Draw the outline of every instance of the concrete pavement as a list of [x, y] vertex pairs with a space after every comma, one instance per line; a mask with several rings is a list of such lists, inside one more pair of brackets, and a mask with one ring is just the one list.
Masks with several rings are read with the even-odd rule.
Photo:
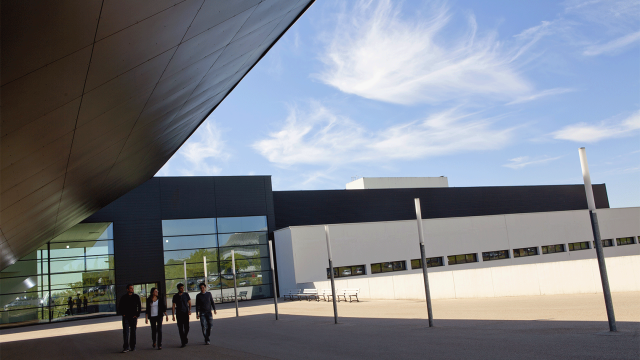
[[101, 359], [116, 356], [145, 359], [160, 356], [201, 356], [225, 359], [353, 359], [390, 358], [415, 359], [429, 357], [441, 358], [518, 359], [570, 358], [581, 359], [640, 359], [640, 293], [613, 293], [614, 304], [620, 333], [609, 336], [602, 294], [594, 294], [446, 300], [433, 300], [435, 328], [427, 328], [425, 302], [408, 300], [369, 300], [358, 303], [339, 303], [340, 324], [334, 326], [331, 302], [280, 301], [281, 320], [274, 321], [272, 299], [240, 303], [240, 318], [236, 318], [233, 303], [221, 306], [215, 319], [211, 346], [203, 345], [199, 323], [192, 314], [189, 346], [180, 350], [176, 324], [172, 322], [164, 325], [164, 349], [160, 352], [151, 349], [150, 328], [139, 320], [137, 352], [121, 354], [122, 333], [119, 319], [114, 317], [46, 325], [39, 325], [0, 331], [0, 355], [1, 359], [45, 358], [50, 359], [77, 358]]

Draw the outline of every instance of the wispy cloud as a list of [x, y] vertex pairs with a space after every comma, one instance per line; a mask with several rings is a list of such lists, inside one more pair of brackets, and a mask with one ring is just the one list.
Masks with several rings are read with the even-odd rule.
[[314, 75], [321, 81], [338, 89], [343, 92], [371, 99], [400, 104], [434, 103], [471, 96], [509, 100], [528, 95], [535, 89], [519, 72], [515, 61], [534, 43], [547, 33], [548, 23], [544, 23], [515, 38], [516, 44], [506, 49], [493, 32], [478, 36], [476, 20], [469, 15], [465, 35], [457, 38], [447, 36], [452, 15], [446, 6], [436, 6], [430, 9], [428, 16], [409, 18], [401, 16], [400, 8], [387, 0], [377, 1], [359, 1], [339, 16], [337, 25], [321, 59], [326, 66], [322, 73]]
[[410, 160], [461, 152], [497, 149], [506, 145], [512, 138], [513, 128], [497, 129], [493, 127], [495, 119], [486, 119], [476, 114], [463, 113], [460, 109], [452, 109], [429, 116], [423, 120], [404, 123], [375, 131], [370, 131], [360, 124], [346, 117], [333, 112], [316, 101], [307, 112], [291, 106], [286, 122], [279, 131], [271, 133], [268, 138], [255, 142], [253, 148], [275, 165], [284, 167], [299, 164], [325, 165], [334, 167], [352, 163], [366, 162], [379, 164], [397, 160]]
[[557, 131], [552, 133], [552, 137], [556, 139], [585, 143], [594, 143], [605, 139], [632, 136], [637, 134], [640, 129], [640, 109], [628, 117], [621, 121], [607, 120], [596, 124], [580, 123], [568, 125]]
[[532, 165], [539, 165], [551, 162], [561, 158], [563, 156], [553, 157], [552, 158], [546, 157], [532, 159], [528, 156], [523, 156], [521, 157], [517, 157], [509, 160], [509, 163], [502, 165], [506, 167], [513, 169], [520, 169]]
[[565, 88], [554, 88], [523, 96], [521, 96], [510, 102], [505, 105], [510, 105], [522, 103], [532, 101], [544, 97], [552, 96], [575, 91], [575, 89]]
[[207, 120], [187, 142], [180, 149], [158, 173], [159, 176], [170, 175], [195, 176], [206, 176], [219, 175], [222, 170], [219, 166], [219, 164], [228, 160], [230, 155], [226, 150], [225, 142], [222, 139], [222, 132], [216, 123]]
[[635, 43], [640, 42], [640, 31], [628, 34], [603, 44], [596, 44], [588, 46], [584, 51], [583, 54], [587, 56], [593, 56], [608, 53], [610, 54], [619, 52], [619, 51], [628, 46]]
[[[640, 40], [640, 31], [638, 31], [638, 19], [640, 19], [640, 2], [636, 0], [570, 0], [565, 3], [565, 14], [589, 25], [589, 31], [584, 33], [590, 33], [587, 40], [583, 41], [583, 49], [582, 54], [586, 56], [595, 56], [605, 54], [618, 54]], [[594, 25], [599, 26], [594, 29]]]

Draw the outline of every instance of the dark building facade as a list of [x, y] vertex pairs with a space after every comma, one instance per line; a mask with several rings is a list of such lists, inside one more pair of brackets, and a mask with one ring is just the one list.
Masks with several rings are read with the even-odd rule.
[[[116, 288], [118, 296], [124, 293], [124, 285], [129, 284], [158, 284], [163, 294], [175, 292], [173, 288], [166, 289], [165, 274], [166, 261], [171, 259], [165, 255], [163, 220], [204, 219], [251, 217], [266, 217], [266, 228], [255, 228], [271, 234], [275, 228], [275, 220], [270, 176], [232, 177], [159, 177], [153, 178], [85, 220], [83, 223], [112, 222], [115, 241], [114, 247]], [[203, 244], [203, 239], [196, 239], [192, 236], [205, 234], [193, 234], [187, 229], [185, 235], [193, 238], [182, 239], [183, 249], [214, 248], [219, 247]], [[256, 245], [265, 246], [266, 236], [256, 241]], [[211, 266], [220, 266], [218, 259], [209, 259]], [[216, 229], [196, 231], [206, 232], [210, 235], [218, 234]], [[269, 256], [264, 249], [260, 249], [259, 253], [262, 258]], [[221, 252], [212, 251], [210, 256], [221, 256]], [[216, 273], [214, 269], [208, 267], [208, 273]], [[270, 284], [264, 276], [265, 283]]]
[[[274, 191], [273, 195], [276, 212], [276, 229], [292, 226], [408, 220], [416, 219], [413, 198], [421, 198], [422, 218], [443, 218], [573, 210], [588, 209], [584, 185], [546, 185], [540, 186], [461, 187], [439, 188], [386, 189], [294, 191]], [[592, 185], [597, 208], [610, 208], [605, 184]]]

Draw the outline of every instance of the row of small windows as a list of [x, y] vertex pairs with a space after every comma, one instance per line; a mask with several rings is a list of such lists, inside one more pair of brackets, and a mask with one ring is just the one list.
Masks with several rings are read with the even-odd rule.
[[[371, 273], [376, 274], [381, 273], [407, 270], [406, 261], [391, 261], [371, 264]], [[337, 267], [334, 268], [334, 278], [365, 275], [365, 265], [353, 265], [355, 266]], [[476, 253], [464, 254], [447, 256], [448, 265], [452, 265], [479, 262]], [[506, 259], [510, 259], [510, 254], [509, 250], [497, 250], [482, 253], [482, 261], [488, 261]], [[538, 251], [538, 247], [526, 247], [528, 248], [513, 249], [513, 258], [539, 255]], [[542, 254], [548, 254], [564, 252], [566, 251], [564, 244], [541, 246]], [[591, 249], [589, 241], [568, 244], [569, 251]], [[426, 259], [428, 268], [433, 267], [444, 266], [444, 257], [433, 257]], [[624, 245], [635, 244], [634, 237], [616, 238], [617, 245]], [[421, 259], [414, 259], [410, 261], [411, 263], [411, 269], [420, 269], [422, 265]], [[606, 247], [614, 246], [613, 239], [604, 239], [601, 246]], [[329, 268], [327, 268], [327, 278], [330, 278]]]

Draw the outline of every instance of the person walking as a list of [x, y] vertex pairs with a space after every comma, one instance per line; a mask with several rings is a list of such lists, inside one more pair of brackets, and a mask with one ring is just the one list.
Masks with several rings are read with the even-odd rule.
[[177, 284], [178, 293], [173, 296], [172, 314], [173, 322], [177, 319], [177, 323], [182, 345], [181, 348], [184, 348], [188, 343], [189, 322], [189, 318], [191, 314], [191, 300], [189, 294], [184, 292], [184, 285], [181, 283]]
[[88, 301], [87, 296], [84, 296], [83, 301], [84, 308], [84, 312], [87, 313], [88, 311]]
[[69, 314], [71, 317], [73, 314], [73, 310], [74, 302], [71, 296], [68, 298], [68, 302]]
[[214, 300], [211, 293], [206, 291], [207, 285], [203, 282], [199, 284], [200, 289], [200, 293], [196, 295], [196, 319], [200, 319], [201, 326], [204, 338], [205, 344], [210, 346], [210, 337], [213, 317], [212, 316], [212, 309], [214, 314], [218, 314], [217, 313], [215, 306]]
[[131, 351], [135, 351], [136, 341], [136, 336], [137, 320], [141, 312], [141, 304], [140, 297], [134, 293], [133, 284], [128, 284], [126, 288], [127, 289], [127, 293], [121, 297], [118, 308], [118, 313], [122, 315], [123, 335], [123, 353]]
[[166, 312], [166, 307], [165, 298], [160, 299], [158, 289], [154, 287], [155, 288], [151, 288], [150, 295], [147, 299], [146, 303], [145, 318], [145, 325], [151, 320], [152, 345], [155, 349], [157, 343], [158, 350], [162, 350], [162, 332], [163, 314], [168, 322], [168, 316]]

